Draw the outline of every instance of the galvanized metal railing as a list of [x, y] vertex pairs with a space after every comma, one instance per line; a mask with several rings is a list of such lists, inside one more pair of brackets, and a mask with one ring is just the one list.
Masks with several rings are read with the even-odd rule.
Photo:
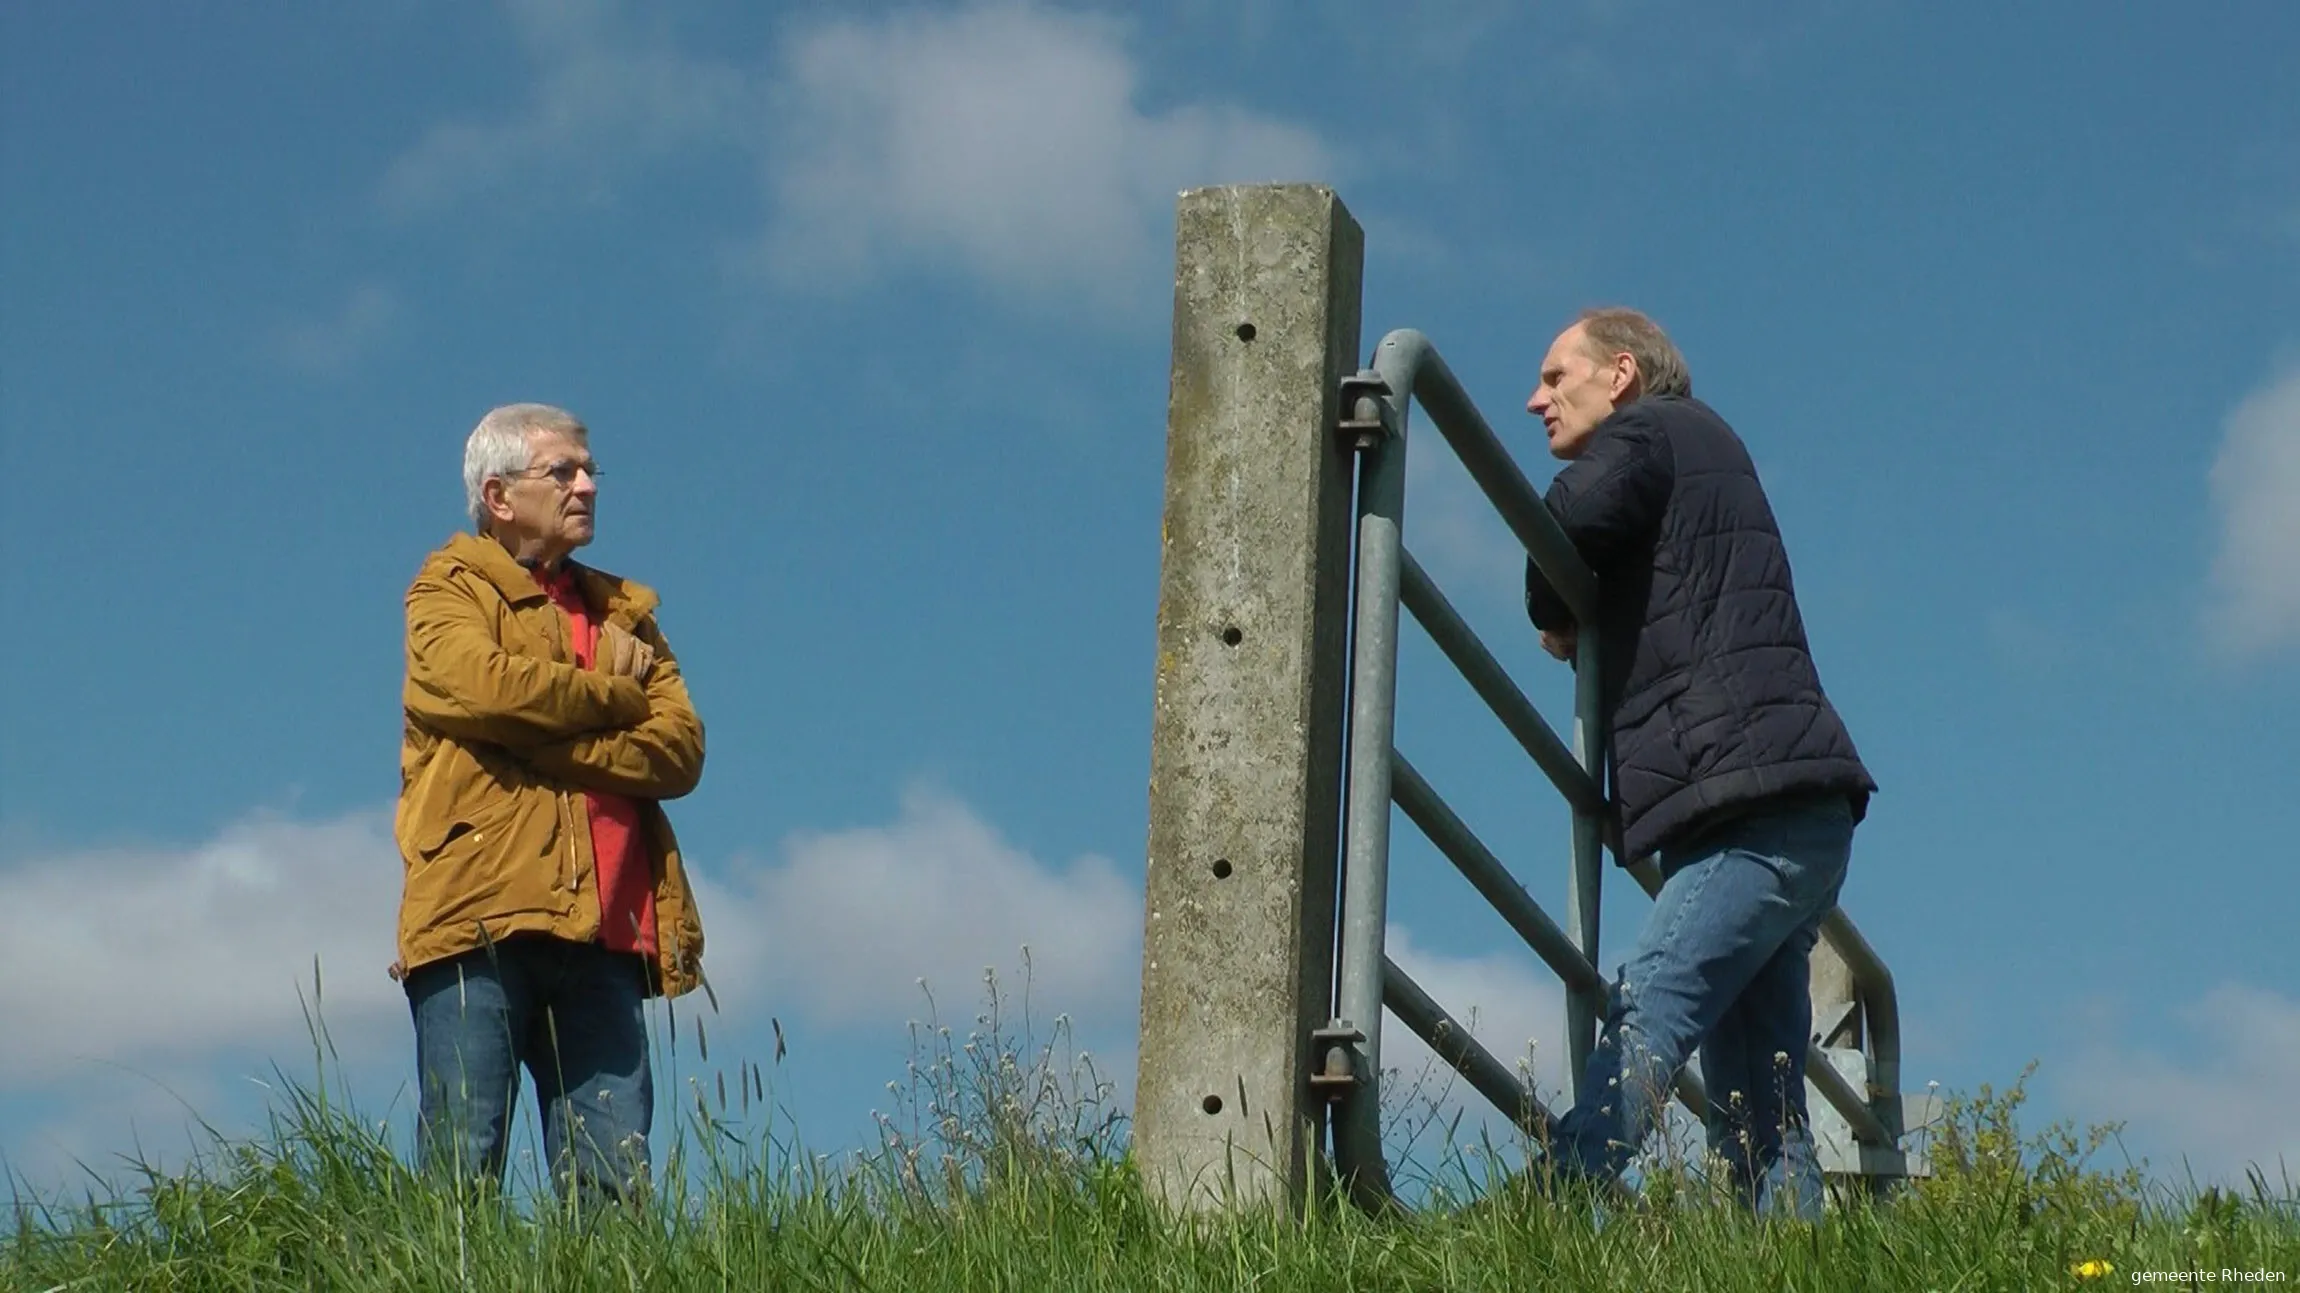
[[[1606, 843], [1605, 726], [1600, 708], [1596, 581], [1529, 482], [1426, 337], [1401, 329], [1381, 340], [1370, 367], [1343, 382], [1341, 433], [1360, 453], [1345, 836], [1334, 1020], [1314, 1036], [1312, 1084], [1331, 1099], [1334, 1166], [1357, 1200], [1374, 1205], [1392, 1197], [1380, 1132], [1379, 1084], [1383, 1011], [1395, 1014], [1514, 1124], [1539, 1137], [1554, 1117], [1534, 1092], [1385, 954], [1391, 807], [1399, 807], [1563, 982], [1567, 990], [1570, 1063], [1577, 1089], [1612, 991], [1597, 966], [1603, 847]], [[1579, 626], [1571, 748], [1555, 734], [1402, 544], [1408, 409], [1418, 400], [1509, 528], [1572, 611]], [[1394, 746], [1399, 606], [1404, 606], [1568, 802], [1572, 812], [1568, 912], [1561, 929]], [[1891, 974], [1840, 909], [1827, 917], [1822, 934], [1851, 969], [1865, 1015], [1872, 1090], [1858, 1093], [1817, 1045], [1808, 1058], [1808, 1080], [1849, 1126], [1865, 1161], [1898, 1162], [1900, 1132], [1898, 1019]], [[1697, 1117], [1706, 1111], [1705, 1095], [1689, 1068], [1675, 1076], [1677, 1096]], [[1650, 894], [1660, 887], [1658, 867], [1642, 859], [1629, 869]]]

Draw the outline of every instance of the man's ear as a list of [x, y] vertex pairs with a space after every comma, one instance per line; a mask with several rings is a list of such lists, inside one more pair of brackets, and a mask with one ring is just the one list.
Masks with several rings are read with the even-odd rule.
[[482, 505], [487, 514], [499, 523], [512, 520], [513, 512], [508, 502], [506, 482], [501, 477], [491, 477], [482, 483]]
[[1635, 400], [1642, 394], [1642, 376], [1636, 359], [1631, 353], [1621, 352], [1613, 356], [1609, 376], [1610, 400], [1617, 405]]

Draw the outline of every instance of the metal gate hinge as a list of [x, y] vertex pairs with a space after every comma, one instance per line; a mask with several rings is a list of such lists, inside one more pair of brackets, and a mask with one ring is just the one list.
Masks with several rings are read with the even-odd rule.
[[1313, 1030], [1311, 1040], [1309, 1084], [1313, 1093], [1329, 1101], [1337, 1101], [1347, 1096], [1359, 1083], [1356, 1061], [1357, 1046], [1365, 1041], [1365, 1035], [1344, 1020], [1335, 1019], [1325, 1027]]
[[1340, 417], [1337, 427], [1337, 434], [1343, 446], [1353, 451], [1365, 451], [1378, 448], [1392, 432], [1384, 416], [1385, 400], [1391, 393], [1387, 383], [1377, 371], [1369, 368], [1343, 378], [1340, 384]]

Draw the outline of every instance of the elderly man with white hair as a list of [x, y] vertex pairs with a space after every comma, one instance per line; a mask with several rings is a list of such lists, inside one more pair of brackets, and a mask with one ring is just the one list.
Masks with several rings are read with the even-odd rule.
[[521, 1068], [533, 1078], [554, 1185], [593, 1198], [627, 1198], [647, 1177], [653, 1096], [643, 1005], [650, 996], [683, 994], [701, 982], [702, 929], [663, 802], [693, 790], [703, 768], [704, 734], [677, 663], [656, 621], [653, 590], [570, 559], [596, 532], [599, 470], [583, 423], [557, 407], [518, 403], [490, 411], [467, 440], [463, 475], [475, 534], [457, 534], [427, 559], [408, 591], [402, 785], [394, 829], [405, 868], [397, 966], [413, 1012], [420, 1094], [419, 1156], [426, 1168], [466, 1178], [500, 1179]]

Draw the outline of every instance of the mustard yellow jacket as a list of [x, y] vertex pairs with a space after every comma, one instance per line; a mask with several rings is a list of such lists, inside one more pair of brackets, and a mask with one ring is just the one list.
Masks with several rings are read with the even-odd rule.
[[597, 938], [600, 914], [585, 789], [608, 791], [637, 799], [653, 865], [658, 952], [654, 990], [674, 997], [698, 985], [704, 936], [672, 828], [659, 801], [683, 796], [697, 785], [704, 759], [704, 732], [674, 658], [653, 617], [658, 595], [642, 585], [576, 565], [578, 583], [588, 608], [651, 645], [656, 658], [646, 684], [575, 665], [568, 618], [499, 542], [461, 533], [429, 556], [408, 591], [402, 782], [394, 829], [406, 872], [399, 926], [400, 972], [523, 932], [587, 942]]

